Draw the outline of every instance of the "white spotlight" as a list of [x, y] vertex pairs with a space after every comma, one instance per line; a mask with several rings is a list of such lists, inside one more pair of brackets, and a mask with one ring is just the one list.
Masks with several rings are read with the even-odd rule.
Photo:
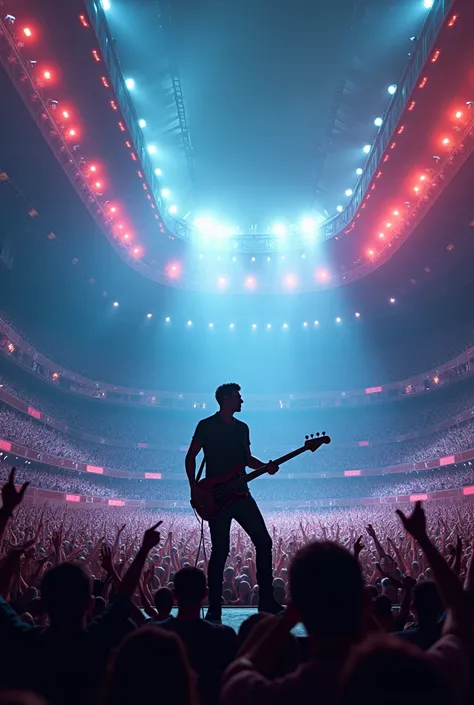
[[342, 205], [338, 205], [336, 209], [338, 212], [342, 212], [343, 211], [343, 207]]
[[346, 189], [345, 194], [348, 197], [350, 197], [353, 193], [352, 189]]
[[170, 205], [169, 210], [168, 208], [170, 214], [174, 215], [177, 214], [178, 210], [178, 208], [175, 204], [171, 204], [173, 205]]
[[149, 146], [148, 144], [147, 150], [150, 155], [156, 155], [157, 151], [157, 149], [156, 145], [152, 144], [150, 144]]
[[381, 127], [383, 123], [383, 118], [381, 117], [376, 117], [374, 121], [374, 125], [377, 127]]
[[168, 323], [172, 320], [170, 318], [168, 315], [165, 319], [165, 322]]
[[119, 302], [115, 301], [114, 300], [113, 305], [115, 308], [119, 307]]
[[156, 176], [161, 177], [163, 173], [161, 169], [159, 168], [155, 168], [154, 172]]
[[390, 95], [394, 95], [397, 89], [397, 88], [396, 84], [392, 84], [387, 88], [388, 92]]
[[139, 119], [138, 123], [140, 128], [145, 128], [147, 125], [146, 120], [142, 118], [143, 119]]
[[305, 218], [302, 222], [301, 225], [301, 231], [307, 235], [310, 235], [314, 233], [316, 225], [313, 219], [309, 218]]
[[161, 193], [162, 197], [166, 199], [170, 197], [171, 193], [169, 189], [165, 188], [161, 190]]
[[336, 320], [336, 323], [341, 323], [341, 319], [342, 318], [338, 317], [334, 320]]
[[109, 11], [111, 8], [110, 0], [101, 0], [101, 5], [104, 11]]
[[362, 168], [358, 168], [356, 169], [356, 173], [358, 176], [362, 175], [363, 171], [363, 169]]
[[125, 81], [126, 86], [128, 90], [133, 90], [135, 87], [135, 80], [132, 78], [126, 78]]
[[286, 233], [286, 229], [285, 225], [280, 223], [276, 223], [273, 227], [273, 233], [278, 236], [284, 236]]
[[214, 326], [214, 325], [211, 321], [209, 324], [209, 328], [213, 328]]
[[191, 327], [192, 325], [192, 321], [190, 320], [189, 319], [187, 323], [188, 327]]
[[151, 319], [152, 317], [152, 313], [148, 313], [147, 316], [148, 319]]
[[368, 144], [363, 147], [363, 151], [366, 155], [367, 154], [369, 153], [371, 149], [371, 145]]
[[424, 0], [424, 8], [427, 9], [431, 9], [433, 5], [434, 1], [435, 0]]
[[255, 323], [252, 324], [252, 329], [256, 330], [255, 329], [257, 328], [257, 324]]

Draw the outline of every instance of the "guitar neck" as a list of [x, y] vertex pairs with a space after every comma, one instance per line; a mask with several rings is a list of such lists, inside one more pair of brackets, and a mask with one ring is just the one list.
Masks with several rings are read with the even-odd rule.
[[[303, 446], [275, 460], [275, 464], [280, 466], [292, 459], [309, 450], [304, 446]], [[247, 483], [261, 476], [267, 472], [267, 465], [265, 465], [260, 468], [249, 473], [242, 477], [242, 480]]]

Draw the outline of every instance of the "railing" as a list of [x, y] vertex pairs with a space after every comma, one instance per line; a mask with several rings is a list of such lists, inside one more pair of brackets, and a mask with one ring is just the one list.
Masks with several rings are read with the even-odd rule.
[[[0, 437], [0, 452], [4, 453], [4, 458], [10, 455], [53, 467], [57, 467], [84, 473], [133, 480], [137, 479], [182, 481], [186, 479], [186, 474], [154, 472], [135, 472], [124, 469], [118, 469], [90, 464], [84, 461], [78, 461], [65, 457], [59, 457], [49, 453], [35, 450]], [[281, 481], [295, 479], [310, 479], [336, 477], [356, 477], [429, 470], [445, 467], [474, 460], [474, 448], [462, 452], [438, 458], [415, 462], [375, 468], [346, 469], [335, 472], [314, 473], [308, 472], [289, 473], [281, 472], [275, 477]]]
[[[401, 496], [338, 499], [271, 501], [260, 500], [259, 504], [264, 508], [278, 510], [310, 510], [315, 508], [330, 507], [334, 508], [338, 507], [363, 506], [375, 508], [384, 506], [406, 504], [422, 501], [460, 500], [471, 497], [474, 493], [474, 486], [439, 491]], [[117, 498], [110, 498], [87, 496], [79, 494], [59, 492], [29, 487], [26, 492], [25, 499], [25, 505], [41, 505], [45, 503], [66, 504], [72, 507], [96, 509], [108, 507], [132, 509], [137, 508], [150, 509], [157, 508], [171, 510], [182, 510], [192, 512], [188, 501], [156, 500], [128, 500]]]
[[[330, 239], [347, 227], [354, 217], [359, 207], [399, 121], [408, 99], [416, 85], [417, 79], [432, 50], [435, 40], [455, 0], [434, 0], [433, 6], [429, 12], [416, 41], [408, 64], [397, 86], [397, 90], [392, 99], [366, 163], [364, 171], [345, 210], [322, 224], [319, 235], [322, 239]], [[145, 147], [143, 135], [138, 126], [138, 120], [113, 44], [105, 13], [97, 0], [85, 0], [85, 4], [96, 35], [124, 116], [148, 181], [167, 226], [175, 236], [190, 241], [197, 235], [196, 229], [190, 224], [183, 220], [172, 218], [162, 206], [157, 180]], [[277, 249], [282, 245], [276, 237], [263, 235], [237, 235], [230, 239], [236, 250], [246, 252], [260, 252]], [[284, 247], [288, 247], [287, 240]]]

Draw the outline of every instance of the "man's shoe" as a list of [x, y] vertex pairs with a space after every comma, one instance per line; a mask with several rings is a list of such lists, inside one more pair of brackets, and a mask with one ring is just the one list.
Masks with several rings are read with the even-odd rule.
[[281, 613], [286, 609], [278, 602], [273, 598], [264, 600], [260, 600], [258, 606], [258, 611], [270, 614], [276, 615]]
[[222, 623], [222, 609], [220, 608], [215, 608], [209, 607], [206, 614], [205, 619], [207, 621], [220, 624]]

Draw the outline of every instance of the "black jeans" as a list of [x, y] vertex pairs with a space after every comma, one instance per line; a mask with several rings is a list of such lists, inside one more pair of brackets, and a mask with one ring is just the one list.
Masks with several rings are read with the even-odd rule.
[[230, 530], [232, 519], [236, 520], [251, 539], [256, 549], [256, 567], [260, 601], [270, 600], [273, 595], [272, 558], [272, 540], [266, 526], [262, 515], [254, 499], [250, 496], [235, 501], [223, 510], [216, 519], [209, 521], [212, 547], [208, 570], [209, 606], [214, 609], [219, 609], [221, 605], [223, 574], [226, 561], [230, 548]]

